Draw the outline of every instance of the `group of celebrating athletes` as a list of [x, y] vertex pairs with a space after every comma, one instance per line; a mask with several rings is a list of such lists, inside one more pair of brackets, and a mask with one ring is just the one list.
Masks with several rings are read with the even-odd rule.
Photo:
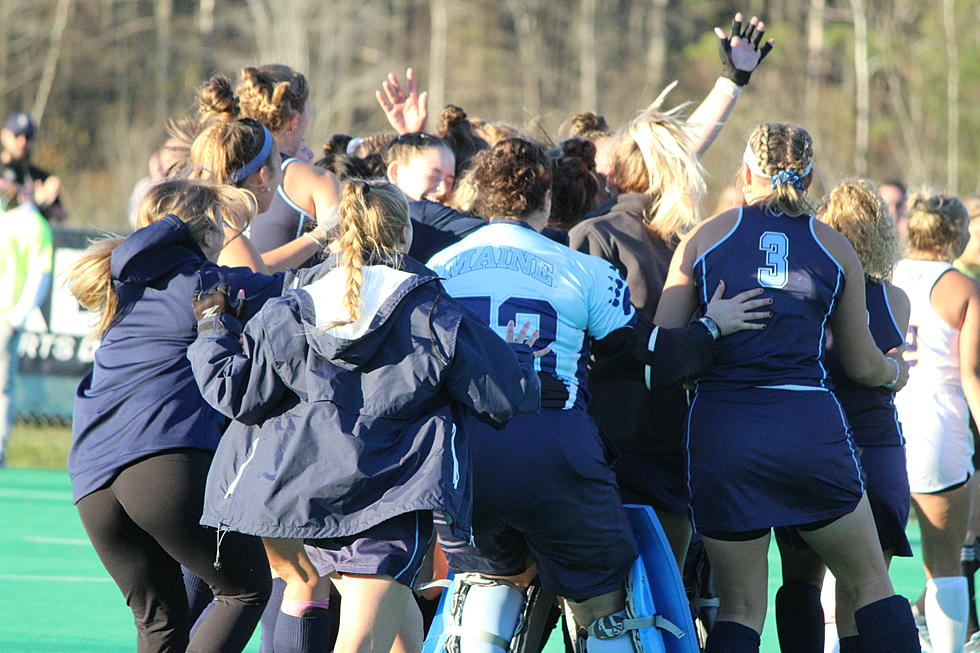
[[[616, 135], [594, 113], [575, 116], [576, 136], [550, 151], [508, 125], [470, 121], [458, 107], [447, 107], [438, 136], [424, 132], [428, 104], [409, 70], [407, 85], [390, 75], [377, 99], [398, 136], [333, 139], [316, 165], [304, 141], [311, 110], [306, 77], [282, 64], [243, 68], [238, 85], [218, 74], [201, 87], [197, 120], [173, 125], [187, 152], [170, 177], [144, 190], [133, 234], [94, 243], [68, 274], [72, 293], [98, 317], [96, 363], [76, 393], [69, 469], [79, 513], [95, 549], [134, 612], [140, 651], [240, 651], [261, 620], [263, 652], [419, 653], [424, 621], [413, 593], [442, 561], [457, 578], [451, 647], [470, 653], [504, 653], [520, 628], [529, 582], [565, 600], [590, 653], [632, 653], [625, 580], [638, 554], [622, 502], [653, 506], [681, 566], [696, 530], [715, 574], [721, 605], [705, 651], [758, 652], [767, 599], [767, 552], [773, 528], [785, 560], [776, 613], [783, 651], [824, 650], [820, 588], [826, 565], [837, 579], [839, 651], [919, 652], [920, 642], [910, 603], [892, 590], [886, 560], [912, 552], [904, 532], [911, 496], [920, 515], [928, 581], [923, 608], [935, 652], [961, 650], [966, 636], [966, 586], [957, 568], [973, 488], [969, 410], [980, 411], [980, 293], [951, 263], [966, 243], [967, 214], [960, 201], [943, 195], [915, 196], [908, 219], [909, 258], [897, 266], [897, 230], [871, 181], [843, 181], [816, 212], [806, 198], [814, 173], [814, 143], [805, 128], [783, 123], [761, 123], [750, 135], [739, 167], [739, 205], [702, 222], [703, 157], [772, 42], [764, 42], [764, 23], [737, 15], [730, 34], [717, 30], [724, 73], [688, 119], [661, 108], [666, 92]], [[330, 598], [339, 591], [343, 604], [338, 628]]]

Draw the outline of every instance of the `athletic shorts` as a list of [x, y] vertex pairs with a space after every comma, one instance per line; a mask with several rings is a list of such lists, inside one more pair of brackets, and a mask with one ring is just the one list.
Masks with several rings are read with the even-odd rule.
[[577, 602], [621, 589], [637, 554], [635, 543], [604, 448], [594, 423], [582, 409], [567, 410], [545, 410], [535, 415], [516, 417], [501, 432], [474, 420], [467, 422], [474, 482], [473, 544], [453, 537], [444, 524], [435, 523], [441, 544], [453, 573], [474, 572], [503, 576], [519, 575], [534, 563], [544, 590]]
[[[891, 550], [893, 557], [909, 557], [913, 555], [910, 543], [905, 532], [910, 510], [910, 497], [904, 445], [887, 445], [858, 448], [859, 459], [865, 474], [865, 487], [883, 552]], [[810, 548], [793, 528], [780, 528], [776, 530], [776, 537], [799, 551]]]
[[898, 394], [895, 401], [906, 442], [907, 468], [911, 492], [917, 493], [931, 493], [945, 490], [969, 477], [973, 471], [973, 435], [969, 426], [969, 413], [962, 393], [944, 391], [934, 387], [926, 388], [919, 384], [915, 387], [908, 387]]
[[307, 552], [321, 576], [331, 572], [343, 574], [386, 575], [413, 589], [433, 536], [433, 519], [431, 511], [416, 511], [398, 515], [360, 533], [340, 538], [312, 539], [305, 540]]
[[686, 456], [683, 451], [655, 453], [643, 453], [622, 451], [613, 466], [623, 503], [647, 505], [652, 506], [655, 510], [674, 515], [687, 515], [689, 510], [689, 498], [686, 480]]
[[804, 391], [749, 388], [703, 392], [696, 395], [690, 408], [688, 430], [689, 474], [693, 523], [698, 532], [720, 531], [733, 533], [818, 522], [839, 517], [852, 511], [861, 499], [863, 486], [860, 464], [837, 400], [831, 392], [822, 390]]

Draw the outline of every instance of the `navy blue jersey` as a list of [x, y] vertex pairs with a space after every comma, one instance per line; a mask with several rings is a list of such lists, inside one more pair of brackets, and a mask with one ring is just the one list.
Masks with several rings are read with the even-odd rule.
[[822, 361], [826, 334], [831, 313], [844, 288], [845, 277], [842, 269], [814, 235], [812, 216], [789, 217], [779, 212], [755, 206], [739, 208], [738, 220], [730, 232], [695, 261], [693, 271], [702, 310], [720, 281], [725, 281], [727, 297], [762, 286], [766, 291], [763, 296], [772, 298], [773, 316], [763, 330], [747, 330], [726, 336], [716, 343], [714, 365], [700, 382], [701, 389], [760, 387], [795, 389], [829, 388], [828, 373]]
[[[837, 356], [831, 336], [827, 343], [827, 367], [831, 374], [834, 390], [849, 422], [855, 442], [859, 446], [901, 445], [903, 441], [894, 403], [894, 393], [880, 387], [867, 387], [856, 383], [847, 376]], [[901, 345], [905, 339], [892, 313], [884, 284], [866, 279], [865, 284], [869, 329], [878, 348], [883, 353]]]

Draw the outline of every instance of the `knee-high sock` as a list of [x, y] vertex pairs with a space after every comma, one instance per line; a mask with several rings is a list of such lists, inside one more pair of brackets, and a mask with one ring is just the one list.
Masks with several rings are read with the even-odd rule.
[[967, 579], [968, 597], [968, 613], [967, 632], [971, 634], [980, 630], [980, 623], [978, 623], [975, 595], [975, 574], [978, 568], [978, 562], [976, 556], [976, 546], [977, 540], [963, 546], [961, 552], [961, 568], [963, 576]]
[[281, 578], [273, 578], [271, 594], [260, 621], [261, 639], [261, 643], [259, 653], [274, 653], [274, 640], [276, 624], [279, 613], [284, 591], [287, 583]]
[[329, 610], [318, 608], [309, 608], [301, 618], [280, 612], [276, 621], [274, 641], [274, 653], [321, 653], [328, 650], [330, 645], [330, 639], [333, 626], [333, 616]]
[[[525, 603], [525, 594], [520, 590], [508, 584], [496, 584], [494, 585], [471, 585], [463, 602], [460, 623], [463, 631], [480, 632], [498, 636], [509, 642], [515, 634]], [[460, 640], [460, 650], [464, 653], [505, 653], [506, 649], [495, 644], [477, 638], [463, 637]]]
[[861, 643], [859, 636], [851, 636], [840, 639], [839, 644], [839, 649], [840, 653], [863, 653], [864, 650]]
[[968, 612], [967, 582], [963, 576], [935, 578], [926, 582], [925, 614], [932, 648], [936, 653], [944, 653], [948, 651], [960, 651], [965, 641]]
[[820, 588], [812, 584], [801, 582], [789, 582], [783, 584], [777, 592], [775, 600], [776, 623], [780, 649], [784, 653], [824, 653], [824, 613], [820, 598]]
[[734, 622], [724, 621], [717, 622], [709, 635], [705, 653], [759, 653], [760, 647], [760, 634], [748, 627]]
[[862, 650], [866, 653], [921, 653], [917, 628], [908, 601], [902, 596], [894, 595], [864, 606], [855, 612], [855, 618]]

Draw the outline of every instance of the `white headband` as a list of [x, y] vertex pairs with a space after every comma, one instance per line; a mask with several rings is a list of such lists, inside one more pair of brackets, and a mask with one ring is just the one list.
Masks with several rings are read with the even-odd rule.
[[[769, 178], [774, 186], [781, 181], [780, 176], [782, 172], [793, 172], [791, 171], [781, 171], [775, 175], [769, 175], [762, 171], [759, 165], [756, 157], [751, 148], [750, 143], [747, 143], [743, 153], [742, 160], [753, 174], [762, 177]], [[812, 170], [812, 160], [803, 172], [796, 177], [799, 179], [806, 177]]]

